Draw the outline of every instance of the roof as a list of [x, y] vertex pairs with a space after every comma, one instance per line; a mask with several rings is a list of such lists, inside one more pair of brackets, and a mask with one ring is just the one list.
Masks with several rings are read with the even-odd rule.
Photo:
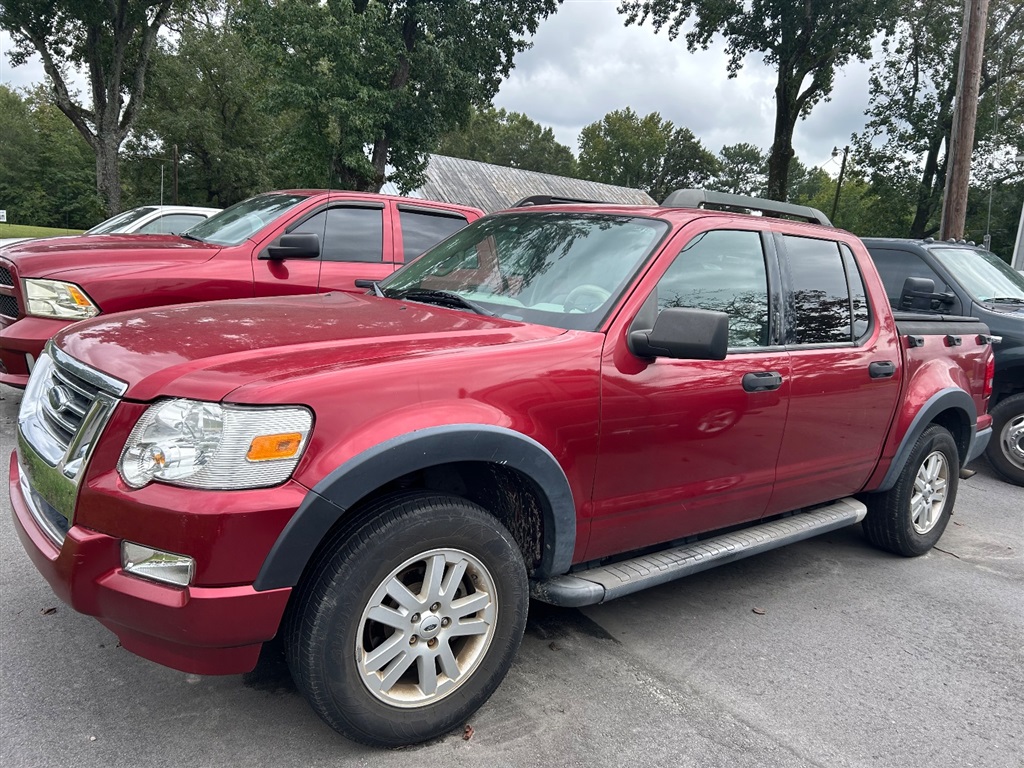
[[[641, 190], [474, 161], [438, 155], [429, 155], [425, 184], [407, 196], [478, 207], [489, 213], [508, 208], [524, 198], [536, 195], [545, 195], [614, 204], [649, 206], [658, 205], [651, 197]], [[380, 191], [386, 194], [397, 194], [397, 187], [389, 182]]]

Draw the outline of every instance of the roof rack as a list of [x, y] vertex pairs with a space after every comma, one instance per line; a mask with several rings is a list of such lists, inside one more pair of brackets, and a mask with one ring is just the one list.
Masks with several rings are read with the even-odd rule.
[[592, 200], [558, 196], [546, 195], [534, 195], [522, 199], [511, 206], [512, 208], [536, 206], [566, 204], [612, 204], [604, 201]]
[[722, 209], [741, 212], [757, 211], [765, 215], [776, 217], [790, 217], [816, 224], [832, 227], [831, 221], [819, 210], [811, 207], [752, 197], [699, 189], [687, 189], [674, 191], [662, 202], [662, 207], [675, 208], [703, 208]]

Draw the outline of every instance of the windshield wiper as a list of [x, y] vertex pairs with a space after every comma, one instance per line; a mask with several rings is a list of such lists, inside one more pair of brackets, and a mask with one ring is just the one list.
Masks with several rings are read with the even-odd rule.
[[994, 297], [984, 300], [991, 303], [1003, 303], [1020, 304], [1024, 304], [1024, 298], [1012, 297]]
[[179, 234], [180, 237], [192, 240], [203, 243], [206, 242], [200, 238], [190, 234], [187, 232], [183, 232]]
[[468, 299], [453, 291], [430, 289], [410, 289], [396, 294], [394, 298], [403, 299], [449, 307], [465, 308], [482, 315], [495, 317], [495, 313], [490, 311], [473, 301]]

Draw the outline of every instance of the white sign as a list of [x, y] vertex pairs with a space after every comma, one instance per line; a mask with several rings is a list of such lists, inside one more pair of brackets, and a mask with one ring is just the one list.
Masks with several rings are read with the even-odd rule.
[[5, 223], [7, 219], [6, 218], [6, 210], [2, 209], [0, 209], [0, 223]]

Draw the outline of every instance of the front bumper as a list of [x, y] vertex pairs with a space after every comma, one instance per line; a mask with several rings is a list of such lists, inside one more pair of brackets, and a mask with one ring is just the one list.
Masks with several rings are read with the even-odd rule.
[[81, 613], [94, 616], [117, 635], [123, 647], [145, 658], [182, 671], [199, 674], [240, 674], [254, 668], [263, 642], [275, 637], [292, 589], [257, 591], [250, 585], [217, 587], [172, 587], [125, 574], [120, 565], [120, 539], [79, 525], [71, 525], [60, 548], [42, 529], [36, 519], [44, 515], [22, 481], [16, 453], [11, 455], [9, 485], [15, 528], [29, 556], [59, 598]]
[[62, 329], [72, 324], [72, 321], [32, 317], [27, 316], [16, 320], [5, 318], [0, 323], [0, 383], [24, 389], [27, 384], [33, 363], [38, 360], [48, 340]]

